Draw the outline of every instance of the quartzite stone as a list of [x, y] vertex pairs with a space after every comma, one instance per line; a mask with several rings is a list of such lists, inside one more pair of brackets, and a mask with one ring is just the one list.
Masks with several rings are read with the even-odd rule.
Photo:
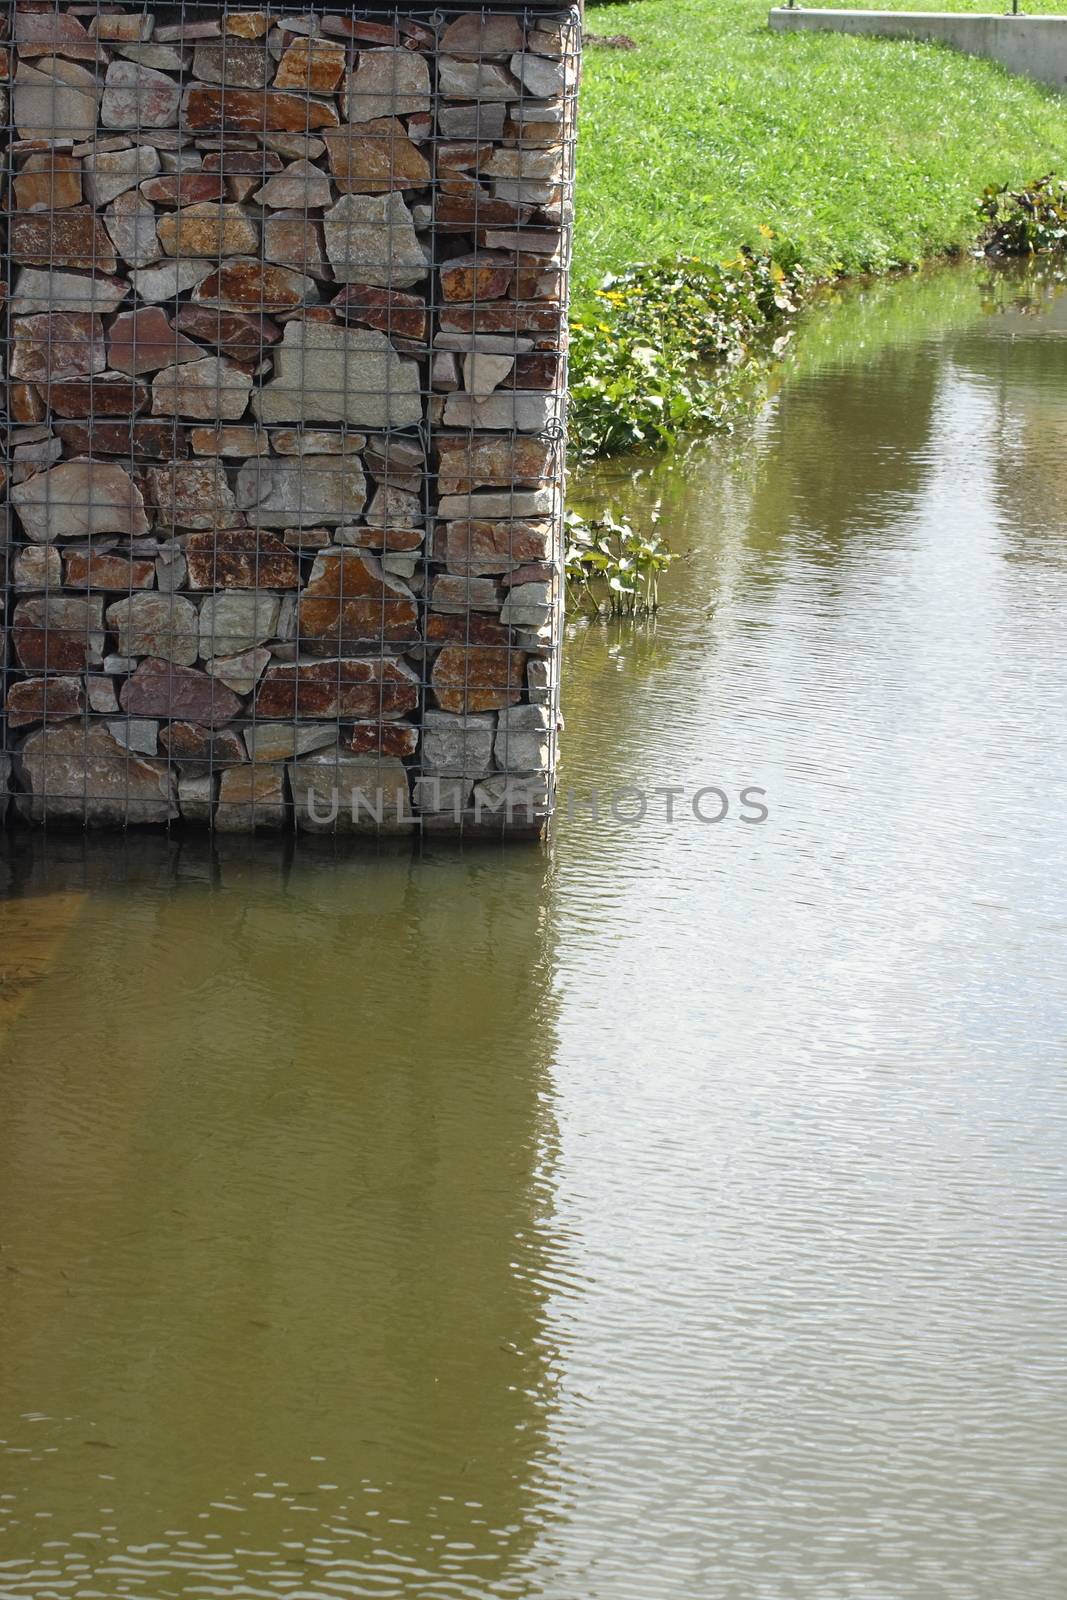
[[253, 382], [247, 372], [223, 358], [211, 356], [167, 367], [158, 373], [152, 384], [152, 411], [155, 416], [176, 416], [206, 420], [218, 417], [231, 420], [239, 419], [246, 410]]
[[92, 417], [132, 417], [142, 410], [147, 403], [149, 392], [145, 384], [106, 374], [98, 378], [54, 381], [49, 384], [47, 394], [48, 406], [61, 417], [85, 419]]
[[[225, 727], [218, 730], [193, 720], [178, 720], [163, 728], [160, 734], [160, 743], [173, 760], [183, 764], [183, 773], [244, 763], [245, 759], [244, 742], [237, 732]], [[205, 674], [196, 672], [197, 684], [181, 682], [184, 698], [198, 697], [208, 692], [204, 682]]]
[[199, 285], [214, 274], [210, 263], [197, 260], [177, 260], [137, 270], [133, 274], [133, 284], [139, 298], [149, 303], [159, 303], [173, 300], [180, 294]]
[[333, 750], [323, 750], [289, 765], [288, 770], [297, 824], [302, 831], [400, 834], [410, 832], [416, 824], [411, 811], [408, 776], [401, 762], [387, 758], [375, 759], [350, 755], [339, 746]]
[[[431, 683], [438, 705], [442, 710], [465, 714], [502, 708], [519, 703], [521, 699], [527, 655], [515, 649], [485, 645], [455, 644], [441, 649], [433, 665]], [[469, 618], [456, 618], [461, 625], [469, 623]]]
[[324, 235], [321, 223], [296, 210], [283, 210], [264, 217], [262, 225], [263, 233], [262, 254], [267, 261], [316, 277], [330, 277], [332, 273], [326, 255]]
[[117, 635], [119, 654], [129, 657], [151, 656], [183, 666], [191, 666], [198, 657], [198, 614], [195, 606], [180, 595], [140, 593], [109, 605], [106, 616], [109, 629]]
[[91, 138], [96, 131], [100, 89], [92, 74], [85, 72], [72, 82], [58, 68], [72, 64], [53, 60], [48, 70], [21, 61], [17, 68], [12, 94], [12, 118], [20, 139], [72, 140], [76, 141]]
[[228, 767], [222, 773], [214, 822], [216, 831], [224, 834], [252, 832], [259, 828], [278, 829], [284, 825], [288, 811], [285, 766], [247, 765]]
[[505, 573], [525, 563], [542, 561], [550, 557], [552, 545], [551, 525], [513, 521], [457, 521], [448, 523], [437, 534], [435, 553], [436, 559], [444, 559], [449, 569], [456, 572], [488, 573]]
[[428, 709], [424, 714], [422, 761], [425, 768], [440, 775], [472, 777], [480, 777], [489, 771], [492, 765], [493, 741], [497, 719], [493, 713], [462, 715]]
[[112, 61], [107, 71], [99, 116], [104, 127], [118, 129], [167, 128], [177, 124], [181, 95], [180, 85], [173, 79], [162, 73], [133, 61]]
[[442, 105], [437, 116], [441, 135], [448, 139], [470, 139], [485, 143], [503, 138], [507, 107], [502, 103], [484, 103], [453, 106]]
[[234, 258], [211, 272], [198, 283], [194, 295], [195, 303], [249, 313], [282, 312], [313, 304], [319, 299], [319, 291], [313, 279], [294, 271], [248, 258]]
[[155, 20], [152, 15], [144, 12], [136, 13], [100, 13], [93, 17], [89, 27], [90, 34], [101, 41], [123, 43], [147, 41], [151, 37]]
[[438, 59], [439, 88], [442, 95], [451, 100], [485, 102], [518, 100], [522, 91], [517, 81], [503, 64], [487, 61], [466, 61], [442, 54]]
[[17, 660], [22, 667], [33, 670], [56, 672], [77, 672], [102, 665], [105, 640], [102, 597], [75, 597], [49, 594], [25, 598], [16, 604], [12, 619], [11, 632]]
[[77, 313], [56, 312], [17, 319], [13, 323], [13, 342], [10, 369], [12, 377], [37, 382], [86, 376], [102, 372], [106, 367], [102, 320], [98, 317]]
[[267, 434], [255, 427], [217, 425], [213, 427], [192, 428], [190, 435], [193, 453], [199, 456], [219, 456], [244, 460], [251, 456], [269, 453], [269, 442]]
[[513, 280], [515, 272], [514, 256], [501, 252], [481, 251], [452, 259], [442, 265], [440, 271], [442, 293], [444, 300], [472, 302], [498, 299], [506, 294]]
[[40, 722], [52, 723], [78, 716], [85, 710], [85, 699], [81, 677], [50, 676], [17, 681], [12, 684], [8, 692], [5, 708], [9, 728], [17, 728]]
[[121, 195], [109, 206], [105, 215], [105, 226], [116, 251], [123, 261], [134, 267], [145, 267], [160, 257], [161, 252], [156, 225], [156, 214], [152, 205], [136, 192]]
[[306, 455], [295, 461], [278, 461], [261, 457], [246, 464], [237, 475], [236, 502], [254, 526], [269, 528], [304, 527], [345, 522], [359, 515], [363, 508], [366, 496], [366, 480], [359, 461], [346, 457]]
[[186, 548], [190, 589], [197, 591], [224, 589], [296, 589], [300, 576], [299, 561], [280, 539], [262, 530], [239, 528], [224, 528], [208, 533], [191, 533]]
[[331, 170], [342, 193], [380, 194], [390, 191], [424, 187], [430, 183], [432, 174], [429, 164], [408, 136], [403, 124], [398, 119], [386, 117], [329, 132], [324, 136], [329, 152]]
[[422, 404], [417, 363], [400, 358], [386, 336], [376, 330], [354, 329], [312, 322], [288, 322], [282, 342], [274, 352], [274, 376], [252, 399], [252, 410], [262, 423], [343, 421], [360, 428], [403, 427], [422, 421]]
[[42, 728], [30, 734], [18, 754], [18, 769], [27, 793], [16, 800], [21, 814], [33, 822], [74, 821], [109, 826], [164, 823], [177, 816], [173, 778], [164, 763], [130, 754], [103, 726], [66, 726]]
[[196, 45], [193, 60], [193, 74], [200, 82], [244, 89], [264, 89], [268, 84], [273, 63], [264, 45], [251, 43], [227, 42], [202, 41]]
[[70, 550], [63, 553], [64, 574], [62, 579], [66, 587], [76, 589], [127, 592], [152, 588], [155, 581], [155, 563], [150, 560], [133, 560], [123, 555], [87, 550]]
[[191, 529], [226, 528], [241, 521], [222, 463], [218, 459], [175, 462], [169, 466], [148, 468], [146, 474], [152, 502], [158, 509], [158, 519], [161, 525]]
[[221, 257], [246, 255], [258, 249], [259, 235], [257, 227], [236, 205], [201, 202], [161, 216], [157, 225], [160, 245], [169, 256], [203, 257], [218, 261]]
[[108, 361], [113, 370], [136, 375], [198, 359], [203, 355], [201, 348], [175, 331], [159, 306], [147, 306], [118, 316], [110, 329], [108, 348]]
[[21, 59], [59, 56], [71, 59], [94, 62], [102, 57], [101, 47], [74, 15], [56, 10], [36, 12], [20, 8], [14, 11], [14, 39]]
[[411, 642], [418, 637], [418, 606], [414, 595], [405, 583], [384, 573], [376, 557], [350, 549], [320, 551], [301, 596], [299, 611], [299, 634], [302, 645], [311, 655], [352, 656], [369, 644]]
[[84, 160], [84, 184], [87, 198], [97, 207], [104, 206], [143, 182], [153, 180], [160, 170], [160, 156], [152, 146], [140, 145], [135, 147], [114, 151], [92, 150]]
[[396, 193], [381, 195], [346, 195], [323, 217], [327, 248], [338, 282], [352, 282], [388, 288], [405, 288], [425, 277], [429, 266], [427, 256], [415, 233], [412, 216], [402, 197]]
[[537, 483], [550, 479], [555, 472], [559, 447], [551, 441], [527, 435], [471, 434], [450, 435], [438, 434], [436, 441], [439, 457], [438, 492], [443, 495], [462, 493], [485, 486]]
[[28, 538], [36, 542], [48, 542], [58, 537], [77, 538], [112, 532], [139, 538], [150, 530], [142, 495], [128, 473], [120, 465], [78, 459], [63, 463], [12, 488], [11, 497]]
[[216, 727], [231, 720], [241, 710], [241, 701], [236, 695], [205, 672], [157, 658], [141, 661], [120, 691], [120, 703], [123, 710], [133, 715], [188, 721], [208, 727]]
[[80, 204], [82, 199], [82, 162], [58, 150], [29, 155], [13, 182], [16, 209], [23, 212], [56, 211]]
[[219, 656], [205, 660], [205, 668], [210, 674], [239, 695], [250, 694], [270, 661], [272, 652], [264, 648], [253, 648], [233, 656]]
[[236, 654], [253, 649], [275, 635], [279, 616], [280, 602], [277, 597], [263, 592], [230, 590], [208, 595], [202, 602], [200, 614], [199, 654], [205, 659]]
[[518, 52], [510, 58], [510, 69], [523, 86], [526, 93], [540, 99], [550, 99], [565, 92], [568, 77], [567, 66], [563, 60], [554, 60], [538, 54]]
[[328, 94], [337, 89], [344, 75], [346, 55], [344, 46], [323, 39], [297, 38], [289, 46], [280, 62], [274, 84], [277, 89], [294, 89], [313, 94]]
[[222, 30], [225, 35], [254, 40], [262, 37], [270, 31], [271, 19], [267, 12], [230, 12], [223, 16], [222, 23]]
[[267, 131], [302, 132], [339, 125], [339, 118], [334, 105], [295, 95], [271, 91], [267, 93], [208, 87], [192, 84], [186, 89], [183, 110], [183, 125], [191, 130], [203, 132], [240, 131], [262, 132]]
[[224, 181], [220, 175], [196, 171], [185, 171], [148, 179], [140, 185], [140, 192], [148, 200], [157, 205], [189, 205], [206, 201], [221, 201], [224, 193]]
[[62, 558], [59, 551], [54, 545], [27, 546], [17, 551], [14, 562], [13, 575], [14, 588], [16, 592], [44, 590], [58, 588], [63, 582]]
[[425, 301], [418, 296], [398, 290], [390, 290], [363, 283], [354, 283], [345, 288], [333, 302], [333, 310], [346, 319], [373, 327], [387, 333], [417, 341], [425, 340], [427, 331], [427, 307]]
[[476, 61], [492, 57], [506, 57], [524, 48], [525, 38], [523, 29], [517, 18], [507, 15], [488, 15], [473, 12], [457, 18], [448, 25], [440, 39], [440, 50], [461, 59], [467, 58]]
[[539, 518], [553, 515], [559, 508], [558, 490], [552, 486], [535, 489], [488, 490], [454, 495], [443, 495], [438, 502], [437, 515], [444, 520], [490, 520], [498, 518]]
[[244, 737], [249, 760], [260, 763], [289, 760], [336, 743], [337, 729], [329, 727], [271, 722], [263, 722], [247, 730]]
[[56, 432], [70, 452], [91, 456], [112, 454], [134, 459], [169, 459], [186, 456], [188, 452], [183, 429], [170, 423], [139, 421], [114, 422], [94, 420], [90, 423], [69, 422], [57, 423]]
[[268, 669], [260, 685], [254, 706], [254, 716], [288, 720], [323, 718], [392, 719], [416, 710], [419, 700], [419, 678], [400, 658], [375, 657], [371, 658], [339, 658], [279, 665]]
[[51, 213], [13, 215], [10, 225], [10, 248], [13, 259], [25, 265], [52, 269], [85, 268], [113, 274], [117, 265], [114, 248], [102, 223], [88, 207], [78, 207]]
[[253, 197], [259, 203], [277, 210], [292, 208], [297, 210], [302, 217], [305, 211], [327, 206], [331, 203], [332, 193], [329, 177], [308, 160], [296, 160], [279, 173], [272, 175]]
[[548, 707], [542, 703], [514, 706], [501, 712], [494, 744], [494, 755], [498, 768], [510, 772], [543, 772], [548, 768], [551, 745]]
[[181, 305], [171, 325], [176, 331], [210, 343], [231, 360], [250, 371], [254, 371], [270, 346], [282, 337], [282, 329], [268, 318], [197, 305]]
[[348, 120], [352, 123], [365, 123], [382, 118], [391, 118], [415, 112], [425, 112], [431, 109], [429, 69], [424, 57], [402, 48], [360, 50], [358, 65], [349, 78], [346, 105]]
[[389, 757], [400, 759], [409, 758], [417, 753], [419, 742], [419, 729], [412, 724], [401, 722], [360, 721], [353, 724], [342, 736], [342, 747], [355, 754]]

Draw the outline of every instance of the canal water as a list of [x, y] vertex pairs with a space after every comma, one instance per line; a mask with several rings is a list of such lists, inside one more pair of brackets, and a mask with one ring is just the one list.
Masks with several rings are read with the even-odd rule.
[[972, 266], [853, 291], [810, 316], [764, 413], [742, 431], [664, 464], [615, 463], [576, 487], [580, 504], [654, 515], [678, 553], [655, 625], [576, 625], [568, 639], [564, 788], [573, 794], [549, 848], [368, 854], [243, 842], [15, 840], [0, 858], [0, 1597], [4, 1600], [348, 1600], [1063, 1600], [1067, 1426], [1065, 746], [1067, 699], [1067, 299], [1052, 276], [1008, 277]]

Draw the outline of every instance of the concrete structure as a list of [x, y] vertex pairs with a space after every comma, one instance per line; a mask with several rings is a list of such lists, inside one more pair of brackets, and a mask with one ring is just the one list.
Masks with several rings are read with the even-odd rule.
[[945, 13], [773, 8], [768, 16], [771, 29], [780, 32], [835, 32], [867, 37], [908, 39], [942, 44], [959, 51], [994, 60], [1013, 72], [1061, 91], [1067, 88], [1067, 16], [1017, 16], [1001, 14]]

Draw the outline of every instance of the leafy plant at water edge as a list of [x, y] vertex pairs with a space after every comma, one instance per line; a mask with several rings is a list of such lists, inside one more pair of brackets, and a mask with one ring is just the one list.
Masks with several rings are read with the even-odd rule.
[[624, 518], [619, 522], [606, 510], [600, 518], [587, 521], [574, 511], [566, 514], [565, 574], [568, 609], [592, 616], [606, 615], [635, 617], [654, 613], [658, 607], [658, 577], [675, 559], [655, 530], [642, 535]]
[[[807, 280], [799, 268], [788, 274], [771, 256], [744, 248], [732, 261], [718, 265], [687, 256], [657, 265], [643, 265], [605, 279], [596, 295], [597, 317], [573, 321], [570, 332], [570, 426], [572, 443], [581, 456], [607, 455], [627, 450], [670, 446], [682, 431], [725, 425], [737, 409], [740, 385], [735, 375], [757, 340], [774, 321], [795, 311]], [[714, 375], [701, 367], [711, 362], [719, 369]]]
[[988, 253], [1014, 255], [1029, 255], [1067, 248], [1067, 181], [1048, 173], [1020, 190], [991, 186], [984, 191], [980, 211], [988, 220], [986, 247]]

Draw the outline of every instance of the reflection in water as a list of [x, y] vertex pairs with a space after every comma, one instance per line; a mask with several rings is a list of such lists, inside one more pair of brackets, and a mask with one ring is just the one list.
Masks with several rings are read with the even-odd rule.
[[3, 1593], [40, 1599], [62, 1575], [110, 1596], [176, 1593], [310, 1593], [314, 1581], [385, 1595], [451, 1579], [444, 1592], [519, 1592], [554, 1381], [543, 1331], [552, 1123], [544, 1079], [555, 1039], [548, 953], [538, 906], [544, 862], [520, 852], [458, 860], [301, 855], [281, 874], [275, 850], [239, 852], [220, 871], [204, 846], [165, 847], [131, 842], [126, 882], [115, 887], [107, 846], [50, 840], [16, 868], [27, 892], [57, 878], [89, 882], [88, 900], [42, 1001], [7, 1038], [3, 1173], [6, 1486]]
[[[681, 561], [667, 576], [654, 626], [576, 626], [568, 642], [564, 786], [606, 802], [562, 815], [549, 851], [363, 855], [158, 842], [15, 844], [0, 859], [18, 925], [70, 912], [16, 1011], [0, 1012], [4, 1120], [0, 1126], [1, 1600], [431, 1596], [477, 1600], [1061, 1600], [1067, 1417], [1063, 1380], [1067, 922], [1062, 914], [1066, 575], [1060, 458], [1067, 417], [1062, 305], [1052, 283], [995, 276], [984, 266], [862, 288], [810, 319], [774, 400], [753, 427], [670, 464], [612, 465], [583, 487], [590, 500], [659, 508]], [[613, 819], [605, 796], [632, 784], [766, 788], [771, 819], [708, 826], [654, 798], [640, 825]]]

